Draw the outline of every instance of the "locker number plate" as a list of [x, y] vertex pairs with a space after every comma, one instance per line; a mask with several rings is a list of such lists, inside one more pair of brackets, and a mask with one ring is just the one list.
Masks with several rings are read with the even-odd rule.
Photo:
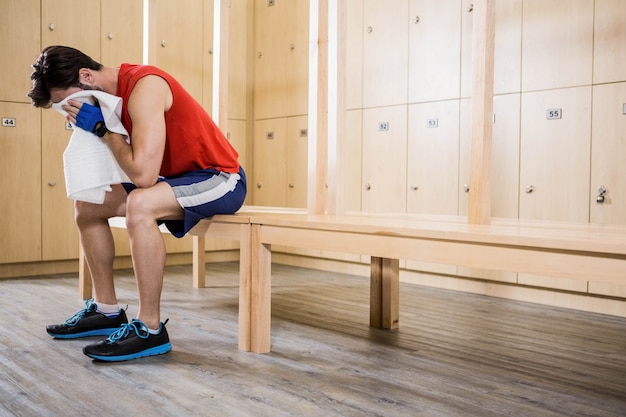
[[427, 119], [427, 123], [426, 124], [427, 128], [437, 128], [438, 126], [438, 120], [437, 118], [433, 118], [431, 119]]
[[2, 121], [2, 126], [5, 127], [15, 127], [16, 125], [16, 119], [14, 118], [4, 118], [3, 116]]
[[378, 126], [378, 130], [381, 131], [388, 131], [389, 129], [389, 122], [379, 122]]
[[546, 113], [546, 119], [548, 120], [552, 120], [561, 119], [562, 117], [562, 109], [558, 108], [554, 109], [548, 109]]

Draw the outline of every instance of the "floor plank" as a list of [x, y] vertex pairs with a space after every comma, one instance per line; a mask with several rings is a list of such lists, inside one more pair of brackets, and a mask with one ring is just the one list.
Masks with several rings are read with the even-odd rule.
[[[417, 286], [401, 283], [400, 329], [391, 331], [369, 328], [369, 286], [365, 278], [278, 265], [273, 266], [272, 301], [272, 353], [261, 355], [237, 351], [238, 264], [232, 262], [207, 266], [207, 289], [191, 289], [191, 266], [168, 267], [161, 306], [174, 349], [167, 355], [114, 364], [94, 363], [80, 352], [87, 340], [54, 340], [45, 335], [45, 324], [60, 322], [83, 306], [77, 299], [77, 275], [0, 280], [0, 316], [5, 325], [0, 328], [0, 416], [150, 415], [155, 416], [589, 416], [626, 416], [626, 319]], [[137, 312], [136, 288], [131, 271], [120, 271], [116, 279], [120, 304], [127, 305], [130, 318]]]

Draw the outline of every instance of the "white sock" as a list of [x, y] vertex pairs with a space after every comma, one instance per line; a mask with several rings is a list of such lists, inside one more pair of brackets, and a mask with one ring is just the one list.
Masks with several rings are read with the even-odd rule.
[[119, 313], [120, 309], [119, 304], [116, 304], [112, 305], [97, 302], [96, 301], [97, 307], [96, 311], [108, 317], [116, 317]]

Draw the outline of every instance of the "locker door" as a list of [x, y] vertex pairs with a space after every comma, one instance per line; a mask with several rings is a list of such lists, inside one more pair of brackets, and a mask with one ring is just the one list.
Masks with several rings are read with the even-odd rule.
[[[64, 179], [62, 155], [73, 131], [66, 129], [64, 118], [54, 110], [48, 109], [42, 111], [41, 127], [42, 131], [42, 191], [42, 202], [41, 206], [42, 220], [42, 260], [73, 259], [78, 257], [79, 238], [74, 219], [73, 201], [67, 198]], [[87, 0], [81, 3], [81, 7], [77, 9], [75, 0], [51, 0], [42, 2], [42, 27], [41, 34], [43, 47], [50, 45], [65, 45], [77, 48], [97, 61], [101, 60], [100, 47], [101, 41], [100, 18], [99, 14], [101, 9], [100, 0]], [[84, 18], [85, 10], [91, 10], [90, 20]]]
[[0, 202], [0, 211], [2, 215], [0, 219], [0, 263], [41, 261], [41, 168], [39, 161], [41, 154], [40, 127], [42, 110], [33, 108], [30, 104], [0, 102], [0, 117], [5, 119], [0, 128], [0, 141], [2, 148], [0, 155], [0, 193], [3, 197]]
[[448, 0], [435, 2], [427, 0], [411, 0], [409, 14], [413, 19], [410, 25], [409, 36], [409, 103], [458, 98], [460, 93], [460, 59], [461, 25], [461, 0]]
[[285, 1], [278, 1], [271, 3], [266, 0], [256, 0], [254, 14], [255, 27], [254, 32], [254, 81], [255, 89], [254, 100], [255, 116], [256, 120], [274, 117], [284, 117], [287, 113], [287, 95], [286, 82], [288, 71], [288, 56], [290, 52], [287, 21], [291, 18]]
[[308, 152], [308, 116], [300, 116], [287, 118], [287, 156], [286, 160], [287, 168], [287, 180], [286, 201], [287, 207], [302, 208], [307, 208], [307, 185], [308, 162], [307, 158]]
[[287, 183], [287, 160], [289, 156], [287, 152], [287, 118], [282, 118], [255, 121], [253, 156], [254, 160], [252, 181], [249, 181], [248, 190], [253, 192], [253, 200], [255, 205], [285, 207], [287, 203], [286, 195]]
[[[592, 146], [590, 203], [591, 207], [591, 222], [603, 224], [626, 224], [626, 168], [623, 161], [626, 153], [626, 83], [594, 85], [593, 97]], [[603, 203], [597, 202], [600, 187], [607, 189]]]
[[[492, 166], [491, 213], [493, 217], [512, 218], [518, 218], [519, 180], [520, 116], [520, 94], [494, 96], [494, 117], [492, 151]], [[471, 102], [468, 98], [461, 101], [461, 133], [460, 160], [459, 215], [468, 215], [468, 202], [469, 196], [465, 185], [469, 185], [470, 172], [471, 132]]]
[[622, 0], [595, 0], [594, 48], [594, 58], [593, 83], [596, 84], [626, 80], [626, 44], [623, 39], [626, 39], [626, 3]]
[[[42, 48], [51, 45], [64, 45], [73, 47], [80, 50], [97, 61], [101, 61], [100, 46], [100, 0], [85, 0], [80, 2], [80, 7], [76, 7], [77, 3], [73, 0], [46, 0], [41, 2], [41, 30]], [[89, 11], [89, 19], [85, 18], [85, 10]]]
[[361, 211], [362, 193], [366, 192], [362, 186], [362, 177], [363, 173], [361, 167], [363, 156], [363, 144], [362, 140], [363, 120], [363, 110], [351, 110], [346, 112], [346, 133], [342, 139], [342, 159], [339, 163], [342, 174], [343, 184], [342, 189], [344, 206], [346, 211]]
[[[40, 51], [40, 0], [25, 0], [23, 1], [3, 1], [0, 5], [0, 49], [3, 55], [2, 64], [0, 68], [0, 100], [6, 101], [30, 103], [30, 99], [26, 95], [31, 85], [30, 81], [31, 65]], [[16, 34], [19, 34], [19, 43], [16, 39]]]
[[[494, 64], [494, 94], [501, 94], [515, 92], [520, 92], [521, 70], [522, 24], [522, 0], [501, 0], [496, 2], [496, 16]], [[470, 97], [472, 93], [472, 60], [473, 0], [463, 0], [462, 17], [462, 33], [461, 84], [461, 97]]]
[[155, 0], [154, 6], [156, 10], [156, 33], [155, 38], [150, 40], [155, 56], [150, 58], [150, 62], [173, 75], [198, 102], [202, 103], [203, 97], [203, 17], [204, 5], [202, 0], [186, 0], [175, 2], [167, 0]]
[[407, 105], [368, 109], [363, 110], [363, 147], [362, 170], [363, 187], [362, 196], [362, 207], [364, 212], [384, 212], [401, 213], [406, 211], [406, 196], [407, 152]]
[[407, 102], [408, 94], [408, 29], [409, 23], [408, 0], [364, 0], [364, 22], [363, 81], [363, 107], [373, 107], [402, 104]]
[[365, 31], [363, 21], [364, 6], [362, 0], [356, 1], [350, 1], [349, 12], [346, 17], [346, 62], [346, 105], [348, 109], [363, 108], [363, 52]]
[[426, 214], [447, 214], [456, 215], [458, 211], [459, 127], [459, 100], [444, 101], [409, 105], [409, 125], [407, 158], [408, 174], [406, 194], [407, 194], [407, 212]]
[[67, 198], [65, 185], [62, 155], [69, 141], [72, 131], [67, 129], [64, 118], [53, 109], [42, 110], [42, 176], [41, 181], [42, 187], [41, 191], [42, 199], [41, 209], [42, 225], [42, 260], [73, 259], [78, 257], [79, 238], [77, 228], [74, 221], [74, 212], [73, 201]]
[[520, 218], [577, 222], [589, 222], [589, 193], [591, 122], [591, 86], [565, 89], [522, 94], [522, 108], [520, 170]]
[[593, 8], [594, 0], [524, 0], [523, 7], [522, 68], [522, 91], [529, 91], [591, 84], [593, 39]]
[[[495, 121], [493, 127], [491, 208], [493, 217], [512, 218], [518, 218], [519, 162], [520, 94], [494, 96], [494, 107]], [[468, 98], [461, 101], [461, 139], [460, 178], [459, 215], [468, 216], [468, 194], [465, 190], [465, 185], [469, 184], [470, 169], [471, 135], [471, 102]], [[514, 283], [518, 280], [515, 272], [487, 270], [475, 268], [458, 267], [458, 275]]]
[[[239, 162], [248, 176], [250, 168], [249, 159], [246, 146], [247, 138], [247, 121], [243, 120], [237, 120], [229, 119], [227, 136], [232, 145], [233, 145], [239, 154]], [[250, 187], [248, 190], [248, 198], [252, 197]]]
[[123, 63], [130, 63], [141, 64], [143, 59], [143, 0], [107, 0], [102, 2], [101, 7], [101, 57], [103, 65], [116, 67]]
[[288, 27], [287, 32], [288, 36], [287, 75], [285, 88], [287, 93], [286, 100], [286, 116], [296, 116], [308, 114], [308, 75], [309, 70], [308, 65], [309, 50], [308, 46], [309, 38], [309, 0], [290, 0], [286, 3], [288, 19], [287, 20]]
[[[252, 35], [249, 31], [251, 19], [252, 8], [248, 1], [236, 1], [231, 3], [230, 16], [229, 45], [228, 49], [229, 59], [228, 79], [229, 83], [228, 88], [228, 115], [229, 119], [247, 120], [248, 116], [248, 93], [250, 86], [248, 79], [249, 57], [251, 51], [249, 51], [249, 41], [253, 39]], [[205, 65], [205, 78], [207, 83], [212, 83], [212, 75], [207, 72], [211, 70], [211, 65]], [[212, 34], [212, 21], [205, 20], [205, 32], [210, 29]], [[240, 153], [245, 149], [240, 146], [238, 149]], [[205, 93], [205, 102], [208, 96]]]

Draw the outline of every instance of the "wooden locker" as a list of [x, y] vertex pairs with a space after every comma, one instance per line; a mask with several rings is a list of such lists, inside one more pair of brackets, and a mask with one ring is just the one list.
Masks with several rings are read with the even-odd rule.
[[101, 2], [101, 63], [106, 66], [116, 67], [123, 63], [141, 64], [143, 61], [143, 0], [106, 0]]
[[594, 0], [523, 0], [522, 67], [522, 91], [532, 91], [586, 85], [591, 84], [592, 73], [593, 31]]
[[251, 167], [249, 162], [252, 158], [248, 156], [246, 145], [247, 141], [247, 121], [243, 120], [237, 120], [229, 119], [228, 124], [228, 130], [226, 133], [227, 137], [239, 154], [239, 162], [246, 173], [248, 182], [248, 194], [247, 199], [251, 201], [250, 177], [251, 171]]
[[254, 12], [254, 44], [254, 111], [256, 120], [277, 117], [283, 117], [288, 113], [287, 104], [288, 100], [286, 87], [288, 54], [290, 53], [287, 22], [291, 17], [287, 14], [289, 10], [285, 1], [269, 2], [265, 0], [256, 0]]
[[407, 139], [407, 105], [367, 109], [363, 109], [363, 119], [362, 192], [362, 208], [364, 212], [379, 212], [402, 213], [406, 212]]
[[594, 46], [593, 71], [593, 84], [621, 81], [626, 81], [626, 44], [623, 39], [626, 39], [626, 2], [622, 0], [595, 0]]
[[[624, 157], [626, 153], [626, 82], [600, 85], [593, 86], [593, 105], [591, 167], [590, 212], [590, 223], [607, 224], [626, 224], [626, 168], [624, 164]], [[602, 187], [607, 190], [603, 195], [600, 190]], [[598, 196], [605, 198], [598, 203]]]
[[[246, 120], [248, 117], [248, 103], [252, 97], [249, 93], [251, 83], [248, 81], [248, 77], [251, 60], [253, 35], [250, 29], [252, 26], [252, 7], [247, 0], [237, 0], [231, 2], [229, 29], [229, 45], [228, 49], [229, 61], [229, 68], [227, 76], [229, 81], [228, 88], [228, 115], [229, 119]], [[245, 140], [238, 149], [241, 153], [245, 144]], [[212, 26], [211, 22], [205, 20], [207, 26]]]
[[308, 150], [308, 116], [287, 117], [287, 151], [286, 156], [287, 172], [286, 207], [301, 208], [307, 208], [308, 173], [308, 162], [307, 158]]
[[407, 212], [425, 214], [441, 214], [456, 215], [458, 211], [459, 151], [459, 100], [448, 100], [435, 102], [409, 105], [408, 116], [407, 187], [405, 191], [407, 198]]
[[[62, 154], [66, 147], [72, 132], [71, 129], [67, 129], [64, 117], [52, 109], [42, 110], [41, 126], [42, 136], [41, 206], [42, 218], [42, 260], [74, 259], [78, 257], [79, 238], [74, 219], [73, 201], [67, 198], [64, 178]], [[81, 8], [77, 8], [74, 0], [51, 0], [42, 2], [42, 25], [41, 34], [43, 47], [51, 45], [65, 45], [77, 48], [97, 61], [101, 60], [100, 47], [101, 43], [100, 14], [101, 7], [100, 0], [87, 0], [81, 3]], [[91, 19], [84, 19], [84, 9], [92, 10]]]
[[289, 156], [287, 152], [287, 118], [276, 118], [278, 119], [259, 120], [255, 122], [255, 126], [253, 142], [253, 173], [248, 185], [248, 192], [252, 192], [254, 205], [285, 207], [287, 203], [286, 196], [287, 172], [287, 165], [286, 161]]
[[68, 199], [66, 191], [62, 156], [73, 130], [66, 128], [65, 118], [53, 109], [44, 109], [42, 113], [41, 123], [42, 133], [41, 195], [42, 241], [42, 260], [78, 259], [79, 237], [77, 227], [74, 221], [74, 209], [73, 200]]
[[[408, 105], [408, 112], [407, 185], [404, 190], [407, 202], [407, 212], [422, 214], [443, 214], [454, 215], [458, 212], [459, 148], [459, 99]], [[457, 268], [453, 265], [444, 265], [407, 260], [405, 265], [407, 269], [436, 273], [455, 274]]]
[[[522, 31], [522, 0], [496, 0], [496, 17], [494, 63], [494, 94], [521, 92], [521, 63]], [[463, 0], [462, 17], [461, 97], [472, 97], [472, 45], [473, 15], [474, 0]]]
[[39, 163], [41, 155], [41, 137], [40, 128], [41, 110], [33, 107], [28, 103], [16, 103], [0, 102], [0, 116], [2, 120], [0, 127], [0, 141], [2, 148], [0, 155], [0, 193], [3, 197], [0, 202], [0, 211], [3, 215], [0, 219], [0, 263], [29, 262], [41, 260], [41, 167]]
[[[520, 94], [508, 94], [494, 97], [494, 117], [492, 151], [492, 167], [491, 212], [493, 217], [518, 219], [519, 178], [520, 116]], [[461, 103], [460, 132], [460, 168], [459, 215], [468, 216], [468, 189], [470, 173], [471, 129], [471, 99], [462, 99]], [[488, 270], [484, 269], [457, 267], [458, 275], [491, 280], [515, 283], [518, 275], [514, 272]]]
[[409, 15], [408, 0], [364, 0], [364, 9], [363, 92], [363, 104], [365, 108], [395, 105], [407, 103], [408, 95], [408, 41]]
[[[41, 32], [42, 48], [52, 45], [61, 45], [70, 46], [80, 50], [98, 62], [101, 60], [100, 47], [100, 0], [82, 0], [78, 8], [75, 0], [46, 0], [41, 2]], [[89, 18], [85, 18], [86, 9], [89, 13]]]
[[289, 45], [288, 44], [286, 83], [285, 87], [286, 93], [286, 111], [285, 116], [298, 116], [308, 114], [308, 109], [309, 45], [309, 0], [288, 0], [286, 3], [288, 19], [287, 20], [287, 30]]
[[349, 109], [359, 109], [363, 107], [363, 52], [365, 31], [363, 20], [364, 6], [362, 0], [350, 2], [349, 12], [346, 17], [346, 56], [345, 60], [346, 64], [346, 77], [345, 81], [346, 89], [346, 107]]
[[[519, 178], [520, 118], [520, 94], [509, 94], [505, 95], [494, 96], [494, 116], [492, 150], [492, 168], [491, 211], [492, 217], [509, 218], [518, 218]], [[468, 189], [470, 173], [471, 131], [471, 100], [464, 98], [461, 102], [460, 157], [459, 215], [468, 216]]]
[[522, 94], [522, 109], [520, 161], [520, 218], [572, 222], [589, 222], [589, 201], [591, 122], [591, 86]]
[[154, 0], [156, 21], [152, 23], [156, 25], [155, 38], [150, 40], [155, 56], [149, 58], [149, 62], [172, 74], [198, 102], [202, 103], [203, 95], [203, 33], [204, 2], [200, 0], [183, 0], [174, 2], [167, 0]]
[[339, 170], [343, 184], [340, 188], [342, 191], [343, 206], [346, 212], [358, 212], [362, 210], [362, 195], [364, 191], [362, 178], [363, 140], [363, 110], [351, 110], [346, 112], [346, 122], [345, 134], [340, 139], [342, 148], [341, 159], [339, 162]]
[[0, 5], [0, 48], [4, 57], [0, 69], [0, 100], [5, 101], [30, 103], [30, 99], [26, 95], [31, 85], [30, 76], [32, 70], [31, 65], [40, 53], [40, 0], [25, 0], [23, 1], [3, 1]]
[[[461, 0], [442, 0], [435, 2], [427, 0], [411, 0], [409, 14], [412, 19], [409, 30], [409, 94], [408, 101], [411, 103], [458, 98], [460, 93], [460, 59], [461, 37]], [[399, 49], [394, 52], [399, 53]]]

